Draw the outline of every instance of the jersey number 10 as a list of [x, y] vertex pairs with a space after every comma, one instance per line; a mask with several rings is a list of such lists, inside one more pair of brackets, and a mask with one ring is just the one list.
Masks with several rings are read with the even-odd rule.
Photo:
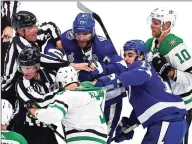
[[181, 50], [180, 54], [178, 53], [175, 54], [175, 56], [177, 56], [180, 62], [180, 64], [181, 64], [190, 59], [191, 57], [187, 50], [186, 49], [182, 49], [184, 50]]

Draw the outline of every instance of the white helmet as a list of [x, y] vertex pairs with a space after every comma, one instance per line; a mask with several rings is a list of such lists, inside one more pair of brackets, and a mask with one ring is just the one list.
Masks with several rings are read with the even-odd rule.
[[58, 70], [56, 77], [56, 81], [57, 85], [61, 88], [63, 88], [67, 85], [71, 83], [77, 82], [78, 84], [78, 76], [77, 71], [71, 66], [67, 66], [69, 67], [63, 67]]
[[170, 22], [171, 24], [171, 28], [173, 28], [175, 24], [176, 20], [176, 15], [175, 11], [171, 10], [172, 9], [162, 8], [157, 8], [153, 10], [148, 18], [148, 21], [150, 24], [152, 19], [156, 19], [161, 21], [161, 25], [167, 22]]
[[9, 121], [11, 120], [13, 113], [13, 108], [11, 104], [9, 103], [10, 102], [4, 99], [1, 100], [2, 108], [2, 123], [0, 124], [5, 125], [9, 125]]

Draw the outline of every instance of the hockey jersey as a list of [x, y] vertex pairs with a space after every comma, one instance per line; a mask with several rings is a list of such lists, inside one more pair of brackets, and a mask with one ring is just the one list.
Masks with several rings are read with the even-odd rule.
[[[97, 61], [102, 65], [103, 71], [99, 76], [113, 73], [117, 73], [118, 74], [125, 70], [126, 66], [126, 64], [124, 60], [118, 55], [114, 47], [110, 41], [105, 38], [101, 36], [95, 35], [92, 40], [92, 46], [91, 50], [92, 52], [87, 56], [83, 53], [80, 47], [78, 47], [78, 46], [75, 39], [73, 35], [72, 29], [68, 30], [61, 35], [62, 44], [66, 54], [69, 61], [70, 62], [77, 63], [93, 61]], [[89, 78], [89, 73], [83, 73], [81, 74], [84, 75], [79, 77], [83, 77], [83, 81], [91, 81], [95, 79], [86, 79]]]
[[83, 140], [87, 141], [98, 142], [104, 144], [106, 143], [107, 135], [107, 127], [104, 116], [103, 117], [104, 106], [103, 102], [105, 98], [106, 93], [104, 89], [103, 88], [95, 87], [92, 84], [85, 82], [80, 85], [84, 88], [82, 88], [71, 91], [62, 91], [57, 94], [53, 103], [49, 104], [48, 108], [46, 109], [41, 109], [37, 110], [36, 117], [41, 121], [49, 124], [52, 123], [59, 122], [57, 121], [62, 121], [62, 123], [65, 127], [65, 131], [66, 137], [67, 142], [77, 141], [81, 141]]
[[182, 99], [178, 96], [172, 94], [168, 84], [163, 81], [160, 76], [156, 73], [155, 69], [150, 65], [152, 64], [147, 63], [144, 61], [135, 61], [128, 69], [128, 71], [123, 73], [118, 76], [118, 79], [121, 81], [122, 85], [126, 87], [129, 86], [129, 101], [132, 106], [139, 121], [143, 126], [144, 128], [155, 122], [165, 120], [169, 120], [169, 121], [182, 117], [187, 113], [185, 104], [184, 103]]
[[8, 131], [3, 131], [2, 129], [1, 134], [1, 144], [28, 144], [28, 143], [25, 138], [21, 135], [15, 132], [10, 131], [6, 130]]
[[182, 39], [177, 36], [173, 34], [169, 34], [163, 39], [159, 47], [160, 48], [155, 48], [155, 38], [151, 38], [147, 40], [146, 44], [148, 49], [148, 59], [152, 59], [152, 56], [157, 53], [159, 53], [164, 56], [171, 66], [175, 69], [176, 69], [177, 77], [174, 81], [170, 79], [171, 86], [173, 93], [177, 95], [181, 95], [181, 96], [185, 102], [186, 106], [187, 106], [187, 110], [192, 109], [192, 49], [188, 48], [187, 47], [184, 43]]

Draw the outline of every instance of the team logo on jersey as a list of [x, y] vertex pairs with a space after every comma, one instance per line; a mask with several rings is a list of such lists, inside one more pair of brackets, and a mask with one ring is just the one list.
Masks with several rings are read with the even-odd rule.
[[169, 46], [174, 47], [177, 45], [178, 45], [178, 41], [174, 38], [173, 38], [169, 40], [168, 43]]
[[74, 39], [74, 36], [72, 31], [68, 31], [66, 35], [67, 39], [70, 40]]
[[93, 54], [93, 59], [94, 61], [98, 61], [98, 58], [96, 54]]
[[71, 61], [71, 64], [74, 60], [74, 53], [72, 51], [70, 55], [68, 55], [68, 59], [70, 63]]
[[111, 59], [107, 56], [105, 56], [103, 60], [104, 63], [110, 63]]

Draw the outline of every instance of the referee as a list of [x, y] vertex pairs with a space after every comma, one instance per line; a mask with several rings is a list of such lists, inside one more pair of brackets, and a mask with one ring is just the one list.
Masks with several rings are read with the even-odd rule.
[[[10, 44], [4, 61], [5, 63], [5, 69], [4, 74], [2, 78], [2, 88], [3, 92], [2, 97], [9, 100], [13, 106], [16, 100], [16, 96], [13, 95], [14, 91], [14, 86], [18, 78], [18, 77], [22, 74], [17, 71], [17, 58], [19, 54], [26, 46], [30, 46], [37, 47], [41, 50], [41, 46], [45, 43], [47, 39], [51, 38], [51, 39], [55, 40], [55, 42], [59, 41], [60, 37], [60, 32], [58, 28], [55, 24], [51, 22], [42, 24], [39, 30], [38, 26], [37, 19], [35, 15], [33, 13], [26, 11], [19, 11], [12, 19], [12, 25], [16, 32], [16, 36], [14, 37], [13, 38]], [[41, 60], [40, 58], [41, 66], [43, 67], [47, 67], [45, 68], [53, 70], [57, 70], [61, 67], [68, 66], [70, 63], [67, 61], [60, 59], [55, 58], [47, 55], [41, 54]], [[87, 63], [82, 63], [78, 64], [70, 64], [77, 70], [86, 69], [90, 71], [91, 69], [89, 68]], [[38, 35], [39, 39], [36, 39]]]
[[22, 75], [18, 80], [16, 84], [16, 92], [19, 102], [19, 117], [16, 118], [16, 122], [13, 130], [21, 134], [25, 137], [28, 142], [28, 144], [57, 144], [57, 140], [56, 140], [54, 132], [50, 129], [43, 123], [27, 115], [27, 111], [24, 107], [24, 103], [29, 100], [31, 100], [37, 102], [39, 106], [43, 108], [47, 107], [48, 104], [53, 102], [53, 99], [54, 95], [60, 90], [55, 86], [56, 71], [49, 70], [42, 68], [40, 68], [40, 62], [41, 54], [38, 48], [34, 47], [29, 47], [22, 50], [18, 57], [18, 65], [19, 71], [23, 73], [23, 77]]
[[3, 75], [4, 71], [4, 63], [3, 63], [7, 49], [10, 43], [9, 41], [13, 36], [13, 28], [11, 26], [11, 20], [12, 16], [16, 14], [19, 10], [20, 5], [21, 3], [17, 1], [1, 1], [1, 75]]

